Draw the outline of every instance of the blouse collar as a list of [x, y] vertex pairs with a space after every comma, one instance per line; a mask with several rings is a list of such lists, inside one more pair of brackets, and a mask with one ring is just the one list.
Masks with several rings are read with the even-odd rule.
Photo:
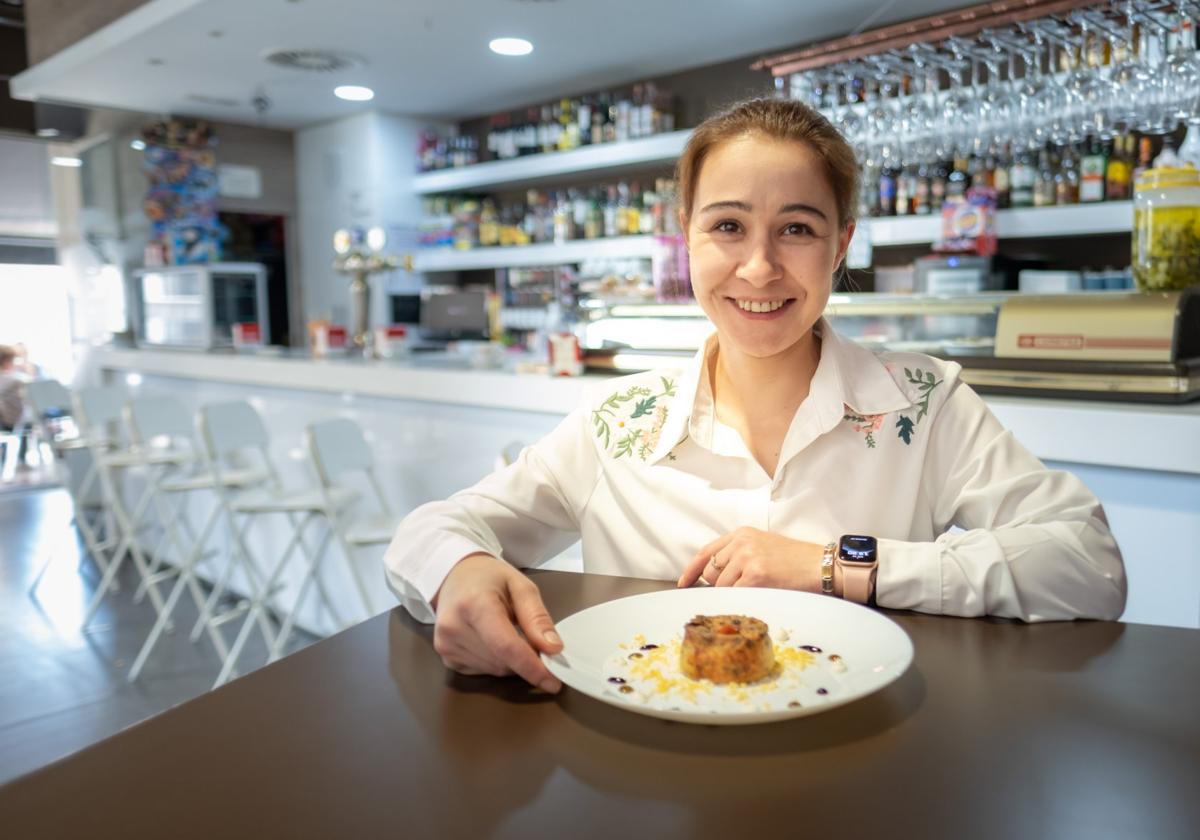
[[[875, 353], [840, 336], [823, 317], [815, 327], [821, 337], [821, 356], [810, 386], [809, 395], [799, 409], [784, 442], [780, 464], [817, 436], [835, 428], [849, 410], [863, 416], [883, 414], [909, 407], [912, 403], [883, 362]], [[711, 448], [715, 411], [709, 373], [718, 343], [718, 336], [713, 332], [689, 362], [679, 379], [658, 443], [646, 462], [653, 464], [662, 459], [687, 436], [706, 448]]]

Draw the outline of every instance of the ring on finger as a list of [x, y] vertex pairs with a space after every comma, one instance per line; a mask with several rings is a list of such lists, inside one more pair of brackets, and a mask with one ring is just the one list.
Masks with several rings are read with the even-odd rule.
[[715, 570], [720, 571], [724, 569], [728, 562], [721, 564], [717, 564], [717, 557], [715, 553], [710, 559], [710, 563]]

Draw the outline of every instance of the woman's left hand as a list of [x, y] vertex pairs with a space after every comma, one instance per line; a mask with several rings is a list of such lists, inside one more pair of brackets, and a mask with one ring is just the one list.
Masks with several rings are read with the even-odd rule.
[[820, 564], [824, 546], [788, 538], [749, 527], [741, 527], [702, 547], [686, 566], [678, 581], [679, 588], [692, 586], [699, 578], [714, 586], [768, 587], [819, 592], [821, 587]]

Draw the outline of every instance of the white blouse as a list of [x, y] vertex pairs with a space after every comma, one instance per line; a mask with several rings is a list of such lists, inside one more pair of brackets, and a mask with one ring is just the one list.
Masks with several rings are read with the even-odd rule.
[[403, 520], [384, 557], [388, 581], [414, 618], [433, 621], [430, 603], [453, 566], [466, 555], [485, 551], [522, 568], [537, 566], [582, 537], [584, 570], [593, 573], [674, 580], [701, 546], [743, 525], [822, 545], [848, 533], [878, 538], [877, 603], [884, 607], [963, 616], [988, 614], [1034, 621], [1083, 617], [1116, 619], [1125, 607], [1126, 583], [1121, 555], [1097, 498], [1071, 473], [1048, 470], [1001, 426], [978, 395], [959, 378], [960, 365], [913, 353], [875, 353], [841, 337], [823, 320], [821, 355], [811, 386], [786, 435], [774, 477], [767, 475], [735, 430], [717, 421], [707, 370], [717, 340], [714, 334], [685, 368], [657, 370], [603, 381], [552, 433], [523, 451], [516, 462], [443, 501], [421, 505]]

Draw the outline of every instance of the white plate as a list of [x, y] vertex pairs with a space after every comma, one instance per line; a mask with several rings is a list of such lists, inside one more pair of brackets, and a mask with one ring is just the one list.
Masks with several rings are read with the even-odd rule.
[[[556, 624], [565, 646], [559, 655], [542, 657], [550, 671], [568, 686], [604, 702], [638, 713], [689, 723], [718, 724], [761, 723], [812, 714], [844, 704], [878, 690], [902, 675], [913, 659], [913, 646], [907, 634], [889, 618], [859, 605], [832, 597], [786, 590], [724, 587], [660, 591], [616, 600], [581, 611]], [[782, 670], [776, 677], [751, 685], [717, 685], [689, 680], [678, 670], [678, 647], [685, 623], [698, 614], [741, 614], [766, 621]], [[623, 694], [613, 677], [624, 679], [633, 690]], [[645, 643], [660, 647], [649, 651], [638, 650]], [[660, 676], [647, 676], [646, 672], [656, 669]], [[632, 660], [628, 656], [636, 651], [643, 655]]]

